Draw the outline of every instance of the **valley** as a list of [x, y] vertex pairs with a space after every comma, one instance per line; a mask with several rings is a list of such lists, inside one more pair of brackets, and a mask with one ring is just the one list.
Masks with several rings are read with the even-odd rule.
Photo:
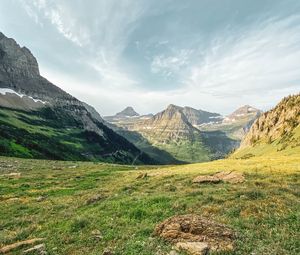
[[92, 106], [72, 96], [40, 75], [38, 62], [29, 49], [20, 46], [15, 40], [0, 34], [0, 253], [4, 254], [77, 255], [87, 254], [118, 255], [129, 254], [154, 255], [205, 255], [209, 254], [266, 255], [296, 255], [300, 253], [299, 235], [300, 153], [300, 93], [285, 96], [271, 109], [264, 112], [249, 105], [244, 105], [226, 116], [213, 112], [170, 104], [160, 112], [141, 115], [131, 106], [111, 116], [103, 116]]
[[[147, 153], [158, 162], [169, 164], [179, 162], [200, 162], [212, 160], [225, 157], [239, 146], [240, 142], [249, 129], [253, 122], [259, 117], [262, 112], [250, 106], [244, 106], [238, 109], [231, 114], [225, 117], [217, 113], [213, 113], [188, 107], [181, 107], [171, 104], [166, 109], [159, 113], [155, 114], [139, 115], [132, 107], [128, 107], [114, 116], [108, 116], [104, 118], [108, 125], [115, 131], [137, 146], [138, 148]], [[168, 157], [164, 162], [160, 158], [160, 150], [167, 152], [173, 159]]]

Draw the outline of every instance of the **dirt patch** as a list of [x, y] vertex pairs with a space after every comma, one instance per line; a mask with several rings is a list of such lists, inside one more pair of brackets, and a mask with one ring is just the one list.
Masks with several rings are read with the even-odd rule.
[[221, 171], [223, 172], [219, 172], [213, 175], [205, 175], [197, 176], [197, 177], [193, 179], [193, 183], [214, 183], [225, 182], [233, 184], [242, 183], [245, 181], [245, 178], [243, 174], [239, 172], [229, 171]]
[[236, 233], [230, 228], [224, 225], [202, 217], [194, 214], [185, 215], [175, 216], [168, 219], [156, 226], [154, 233], [159, 236], [168, 241], [182, 247], [191, 247], [193, 242], [200, 242], [204, 243], [203, 245], [207, 244], [209, 250], [216, 251], [228, 251], [233, 250], [234, 246], [234, 241], [236, 238]]

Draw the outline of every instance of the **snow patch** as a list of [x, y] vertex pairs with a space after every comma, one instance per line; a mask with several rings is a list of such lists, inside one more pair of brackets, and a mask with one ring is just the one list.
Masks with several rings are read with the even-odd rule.
[[221, 116], [211, 116], [208, 118], [213, 119], [221, 119], [223, 117]]
[[39, 100], [41, 99], [36, 99], [30, 96], [28, 96], [24, 94], [17, 93], [17, 92], [11, 89], [5, 88], [0, 88], [0, 94], [4, 95], [9, 94], [14, 94], [22, 98], [25, 97], [27, 97], [31, 99], [35, 102], [39, 102], [43, 104], [44, 104], [48, 103], [45, 101]]

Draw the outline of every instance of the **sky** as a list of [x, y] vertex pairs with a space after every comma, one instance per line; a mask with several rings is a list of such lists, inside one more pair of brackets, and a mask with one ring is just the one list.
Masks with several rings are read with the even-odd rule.
[[40, 72], [47, 79], [79, 99], [95, 107], [101, 115], [111, 115], [130, 105], [138, 112], [142, 114], [159, 112], [171, 103], [224, 114], [228, 114], [240, 106], [248, 104], [263, 110], [271, 109], [284, 96], [300, 92], [300, 0], [115, 0], [0, 0], [0, 29], [6, 36], [14, 38], [20, 45], [29, 48], [39, 62]]

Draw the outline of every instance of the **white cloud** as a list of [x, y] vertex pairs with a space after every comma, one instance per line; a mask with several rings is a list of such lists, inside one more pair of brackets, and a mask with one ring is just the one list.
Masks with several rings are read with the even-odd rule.
[[[99, 76], [99, 80], [87, 83], [83, 79], [79, 79], [81, 70], [68, 76], [62, 69], [58, 72], [42, 65], [42, 73], [53, 82], [77, 97], [92, 104], [103, 114], [111, 114], [128, 105], [134, 105], [140, 113], [156, 112], [161, 110], [170, 103], [190, 106], [223, 113], [227, 113], [242, 104], [248, 104], [265, 109], [287, 94], [300, 91], [300, 16], [290, 16], [284, 19], [268, 19], [224, 29], [214, 30], [208, 39], [200, 31], [185, 39], [181, 32], [177, 30], [177, 23], [173, 24], [170, 19], [161, 19], [162, 25], [169, 23], [166, 27], [178, 34], [178, 38], [171, 33], [160, 36], [155, 34], [154, 38], [132, 36], [138, 26], [142, 26], [146, 16], [151, 12], [149, 5], [150, 1], [117, 0], [99, 1], [67, 1], [37, 0], [27, 1], [23, 0], [25, 12], [38, 24], [50, 24], [63, 37], [77, 46], [79, 54], [66, 62], [76, 61], [86, 68], [92, 68]], [[138, 78], [144, 74], [135, 73], [124, 53], [130, 43], [137, 49], [139, 54], [145, 54], [145, 43], [149, 38], [151, 42], [147, 51], [147, 59], [150, 63], [150, 70], [140, 70], [145, 71], [144, 80]], [[147, 79], [147, 74], [155, 76], [163, 76], [167, 78], [160, 80], [162, 85], [170, 76], [175, 88], [162, 91], [157, 91], [150, 87], [142, 86], [143, 82], [150, 83]], [[67, 43], [61, 47], [70, 47]], [[50, 43], [54, 36], [51, 33]]]
[[208, 50], [205, 55], [204, 60], [191, 67], [190, 74], [186, 81], [188, 90], [208, 91], [213, 95], [225, 97], [247, 95], [253, 94], [259, 97], [263, 93], [272, 90], [279, 90], [297, 86], [300, 91], [300, 73], [299, 69], [300, 63], [300, 16], [292, 16], [283, 20], [270, 19], [262, 23], [257, 23], [248, 29], [237, 33], [232, 31], [219, 37], [213, 44], [210, 51]]
[[67, 39], [74, 43], [80, 47], [88, 45], [90, 41], [90, 36], [88, 27], [86, 26], [76, 18], [76, 15], [70, 7], [62, 2], [53, 1], [37, 0], [28, 1], [20, 0], [23, 6], [29, 16], [34, 19], [35, 22], [41, 25], [43, 24], [43, 20], [45, 19], [51, 22], [52, 25], [56, 28], [59, 33]]
[[160, 73], [166, 76], [170, 76], [174, 74], [179, 72], [182, 68], [186, 68], [190, 61], [193, 51], [192, 49], [182, 49], [178, 50], [172, 50], [175, 52], [167, 56], [163, 54], [154, 56], [151, 63], [151, 72], [155, 74]]

